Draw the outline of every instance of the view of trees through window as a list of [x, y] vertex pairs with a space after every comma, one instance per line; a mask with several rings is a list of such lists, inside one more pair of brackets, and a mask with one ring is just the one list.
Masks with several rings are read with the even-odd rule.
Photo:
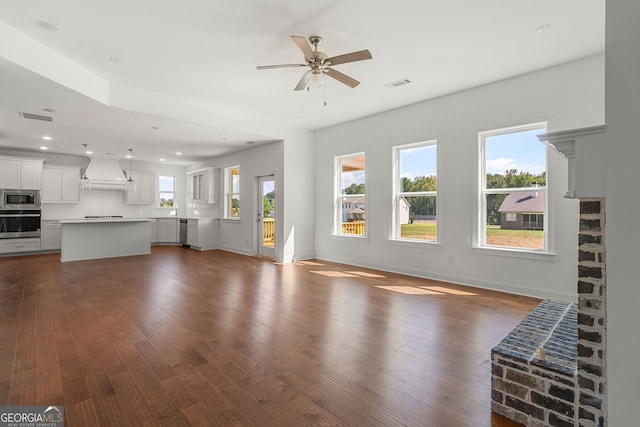
[[481, 133], [484, 175], [482, 188], [484, 208], [483, 233], [485, 245], [533, 249], [545, 249], [545, 218], [547, 214], [546, 196], [547, 192], [546, 145], [538, 140], [537, 135], [545, 132], [545, 124], [540, 124], [499, 131]]
[[159, 176], [159, 207], [164, 208], [171, 208], [174, 206], [175, 176]]
[[437, 241], [437, 148], [436, 141], [430, 141], [425, 143], [413, 144], [396, 148], [397, 169], [399, 174], [397, 181], [399, 186], [396, 192], [396, 237], [402, 239]]

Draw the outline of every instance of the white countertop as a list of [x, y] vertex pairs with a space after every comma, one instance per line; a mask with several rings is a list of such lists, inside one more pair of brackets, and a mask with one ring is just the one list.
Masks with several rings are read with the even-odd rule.
[[92, 218], [84, 218], [80, 219], [65, 219], [57, 220], [62, 224], [80, 224], [103, 223], [112, 223], [135, 222], [149, 222], [152, 220], [148, 218]]

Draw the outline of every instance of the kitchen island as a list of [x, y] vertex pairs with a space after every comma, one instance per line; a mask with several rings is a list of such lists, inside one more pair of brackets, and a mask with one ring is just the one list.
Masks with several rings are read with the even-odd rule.
[[102, 218], [100, 219], [72, 219], [60, 220], [61, 228], [61, 262], [137, 255], [151, 254], [150, 243], [151, 220], [143, 218]]

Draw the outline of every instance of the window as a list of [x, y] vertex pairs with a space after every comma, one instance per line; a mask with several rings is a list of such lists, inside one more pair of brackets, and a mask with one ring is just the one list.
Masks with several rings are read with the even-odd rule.
[[395, 197], [394, 238], [399, 239], [427, 241], [437, 241], [437, 148], [436, 141], [429, 141], [394, 148], [395, 169], [396, 173]]
[[335, 234], [340, 235], [365, 237], [366, 233], [366, 207], [365, 184], [365, 153], [359, 153], [346, 156], [336, 157], [336, 191], [335, 214]]
[[174, 204], [175, 180], [175, 176], [159, 176], [159, 208], [173, 208]]
[[224, 210], [225, 208], [224, 219], [240, 219], [240, 166], [233, 166], [231, 167], [225, 168], [225, 203]]
[[546, 132], [546, 123], [538, 123], [530, 125], [484, 132], [479, 134], [481, 156], [480, 199], [481, 205], [479, 215], [479, 234], [478, 239], [480, 246], [510, 248], [529, 250], [548, 251], [548, 235], [547, 146], [538, 140], [537, 135]]

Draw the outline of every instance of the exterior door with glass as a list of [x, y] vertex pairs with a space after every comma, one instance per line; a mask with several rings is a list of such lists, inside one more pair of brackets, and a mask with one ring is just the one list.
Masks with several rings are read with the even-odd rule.
[[270, 257], [275, 259], [276, 231], [275, 223], [276, 225], [275, 198], [276, 196], [274, 176], [264, 176], [258, 178], [258, 198], [259, 196], [258, 205], [258, 255]]

